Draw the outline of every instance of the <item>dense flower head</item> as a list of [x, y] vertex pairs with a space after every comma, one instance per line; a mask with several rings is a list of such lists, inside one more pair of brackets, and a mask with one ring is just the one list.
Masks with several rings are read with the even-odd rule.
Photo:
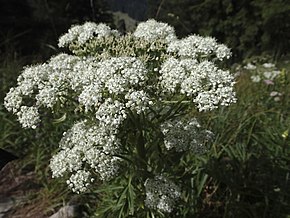
[[125, 106], [133, 111], [136, 111], [137, 114], [141, 114], [140, 113], [145, 111], [148, 109], [149, 105], [153, 104], [153, 103], [150, 99], [149, 95], [143, 90], [138, 91], [134, 90], [130, 90], [125, 96], [125, 98], [127, 101], [125, 105]]
[[17, 87], [12, 87], [6, 95], [4, 99], [4, 105], [6, 109], [10, 112], [15, 113], [20, 109], [22, 102], [22, 95], [21, 88]]
[[137, 27], [133, 35], [138, 38], [142, 38], [149, 41], [154, 41], [160, 39], [165, 39], [165, 42], [169, 43], [170, 42], [177, 39], [174, 28], [165, 23], [154, 21], [156, 20], [151, 19], [145, 22], [141, 22]]
[[79, 102], [85, 106], [86, 111], [90, 110], [93, 107], [99, 106], [103, 98], [103, 93], [108, 93], [112, 95], [125, 95], [133, 89], [138, 89], [138, 87], [143, 86], [148, 79], [147, 74], [147, 70], [144, 65], [141, 61], [133, 57], [119, 57], [117, 58], [112, 58], [99, 62], [96, 67], [88, 72], [94, 72], [95, 78], [92, 77], [84, 87], [79, 97]]
[[208, 130], [202, 129], [200, 125], [195, 118], [189, 120], [179, 119], [169, 120], [161, 124], [161, 130], [164, 135], [164, 144], [167, 150], [175, 149], [178, 152], [187, 151], [191, 151], [197, 154], [202, 154], [207, 151], [206, 142], [211, 141], [213, 137], [213, 133]]
[[218, 68], [211, 62], [206, 60], [206, 61], [199, 62], [193, 59], [182, 59], [170, 58], [166, 61], [165, 61], [161, 67], [159, 80], [164, 92], [185, 94], [187, 96], [191, 97], [191, 99], [196, 105], [199, 111], [204, 111], [211, 110], [217, 108], [220, 104], [227, 106], [236, 101], [235, 94], [233, 88], [234, 82], [234, 78], [229, 71], [224, 71]]
[[70, 44], [75, 42], [81, 45], [86, 43], [86, 42], [94, 37], [99, 38], [105, 37], [113, 35], [114, 36], [119, 36], [119, 33], [115, 30], [111, 30], [111, 28], [105, 24], [99, 23], [101, 24], [97, 24], [92, 22], [86, 22], [85, 24], [72, 26], [67, 33], [60, 37], [59, 40], [58, 46], [60, 47], [64, 47], [70, 45]]
[[201, 57], [201, 58], [211, 56], [209, 55], [214, 55], [220, 60], [227, 59], [231, 56], [231, 52], [229, 48], [222, 44], [217, 43], [216, 39], [215, 39], [211, 37], [204, 37], [197, 35], [193, 35], [186, 38], [178, 40], [172, 41], [171, 42], [168, 47], [167, 51], [177, 53], [178, 56], [183, 57], [191, 58], [195, 59]]
[[23, 71], [20, 75], [17, 80], [18, 87], [21, 87], [22, 94], [25, 95], [30, 95], [33, 91], [33, 89], [38, 87], [41, 83], [41, 81], [46, 80], [49, 74], [50, 68], [49, 70], [49, 66], [45, 63], [43, 64], [35, 65], [27, 67], [25, 67]]
[[114, 100], [110, 98], [109, 98], [102, 104], [101, 104], [97, 111], [95, 115], [97, 120], [99, 121], [99, 125], [103, 127], [104, 128], [112, 129], [113, 130], [111, 131], [119, 129], [118, 128], [126, 118], [127, 116], [124, 104], [118, 101], [119, 100]]
[[172, 212], [176, 203], [180, 197], [181, 195], [180, 188], [164, 175], [158, 175], [151, 179], [147, 179], [145, 183], [146, 195], [145, 204], [148, 208], [168, 213]]
[[18, 120], [22, 125], [22, 127], [26, 128], [30, 128], [35, 129], [40, 121], [38, 109], [35, 107], [21, 106], [19, 111], [17, 112]]
[[161, 87], [165, 93], [166, 92], [174, 93], [181, 90], [181, 83], [189, 76], [190, 72], [192, 72], [195, 70], [197, 62], [195, 59], [186, 59], [180, 60], [173, 57], [171, 57], [162, 64], [160, 72], [160, 79], [159, 77]]
[[[90, 172], [83, 170], [79, 170], [70, 176], [70, 177], [67, 181], [68, 186], [73, 190], [71, 191], [78, 193], [85, 192], [90, 183]], [[93, 181], [92, 179], [91, 181]]]
[[[108, 180], [115, 176], [118, 172], [120, 158], [115, 157], [114, 155], [119, 148], [119, 141], [114, 132], [110, 132], [110, 130], [99, 125], [89, 125], [88, 121], [84, 120], [74, 124], [72, 128], [63, 134], [63, 137], [59, 143], [61, 150], [51, 159], [50, 166], [53, 173], [53, 177], [58, 177], [62, 176], [67, 172], [74, 174], [78, 173], [82, 171], [85, 163], [89, 165], [95, 172], [99, 174], [102, 180]], [[75, 190], [84, 191], [86, 186], [81, 188], [77, 188], [74, 186]], [[75, 183], [70, 180], [72, 184], [76, 184]]]
[[136, 58], [132, 57], [119, 57], [117, 58], [112, 58], [108, 60], [103, 61], [100, 63], [100, 67], [97, 72], [99, 76], [99, 80], [103, 82], [105, 87], [108, 91], [110, 93], [118, 94], [123, 93], [128, 91], [131, 87], [142, 86], [147, 79], [147, 70], [142, 62]]

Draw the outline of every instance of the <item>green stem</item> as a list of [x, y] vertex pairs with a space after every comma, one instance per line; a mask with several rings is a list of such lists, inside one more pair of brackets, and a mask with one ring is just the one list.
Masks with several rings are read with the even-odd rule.
[[183, 104], [187, 104], [192, 102], [187, 100], [180, 101], [174, 100], [176, 101], [168, 101], [164, 100], [163, 102], [162, 100], [162, 103], [169, 104], [177, 104], [175, 103]]

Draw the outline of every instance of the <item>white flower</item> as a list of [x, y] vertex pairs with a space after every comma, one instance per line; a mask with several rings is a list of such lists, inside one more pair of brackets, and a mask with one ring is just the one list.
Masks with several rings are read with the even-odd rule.
[[270, 93], [270, 97], [274, 97], [274, 101], [278, 102], [279, 100], [280, 102], [280, 98], [283, 94], [279, 92], [275, 91], [273, 91]]
[[159, 210], [163, 212], [170, 213], [174, 209], [175, 205], [179, 198], [180, 198], [181, 194], [179, 187], [174, 184], [174, 183], [164, 176], [162, 175], [158, 175], [160, 176], [155, 176], [154, 179], [147, 179], [144, 185], [146, 190], [146, 195], [145, 204], [148, 208], [156, 210]]
[[111, 98], [107, 98], [104, 103], [100, 105], [95, 115], [97, 119], [102, 127], [107, 128], [113, 131], [117, 130], [118, 128], [126, 118], [127, 116], [124, 104], [116, 100], [112, 100]]
[[265, 71], [267, 72], [263, 72], [263, 74], [264, 78], [270, 80], [274, 80], [280, 73], [280, 71]]
[[255, 70], [257, 67], [251, 63], [247, 63], [247, 65], [243, 67], [246, 69], [249, 70]]
[[92, 169], [94, 169], [99, 175], [101, 180], [104, 181], [108, 181], [113, 178], [117, 175], [120, 168], [120, 165], [121, 159], [117, 157], [111, 155], [104, 152], [97, 147], [91, 147], [85, 154], [85, 158]]
[[160, 85], [164, 92], [185, 94], [187, 96], [191, 97], [192, 101], [196, 104], [199, 111], [203, 111], [215, 109], [218, 105], [222, 105], [226, 106], [232, 103], [236, 102], [235, 93], [233, 89], [234, 83], [234, 78], [229, 71], [224, 71], [218, 68], [211, 62], [207, 61], [203, 61], [199, 63], [193, 59], [186, 59], [178, 60], [173, 58], [169, 58], [161, 67], [160, 74], [159, 81], [160, 79]]
[[121, 57], [117, 58], [113, 58], [100, 62], [100, 66], [96, 73], [100, 76], [97, 78], [101, 81], [104, 81], [104, 87], [110, 92], [108, 93], [120, 94], [126, 91], [127, 92], [132, 87], [145, 84], [144, 83], [147, 79], [147, 70], [142, 62], [136, 58], [128, 57]]
[[263, 67], [268, 68], [274, 68], [275, 66], [275, 64], [271, 63], [265, 63], [264, 62]]
[[150, 19], [145, 22], [141, 22], [137, 27], [133, 35], [138, 38], [142, 38], [148, 41], [150, 41], [152, 42], [159, 39], [166, 39], [164, 40], [168, 43], [172, 41], [176, 40], [177, 37], [176, 37], [174, 28], [165, 23], [154, 21], [156, 20]]
[[272, 75], [272, 72], [266, 71], [267, 72], [263, 72], [263, 75], [265, 79], [271, 79]]
[[69, 73], [76, 63], [77, 64], [81, 59], [81, 58], [77, 56], [73, 55], [65, 54], [66, 53], [61, 53], [57, 55], [52, 57], [49, 61], [48, 64], [52, 69], [56, 71], [60, 71], [64, 72]]
[[[211, 110], [220, 106], [226, 106], [236, 101], [234, 89], [234, 78], [228, 71], [220, 69], [215, 62], [230, 57], [231, 51], [224, 45], [219, 43], [213, 38], [194, 35], [178, 41], [173, 26], [153, 20], [149, 20], [139, 24], [135, 32], [127, 37], [118, 37], [118, 32], [103, 24], [97, 24], [90, 22], [74, 26], [59, 39], [59, 46], [77, 50], [71, 52], [81, 56], [62, 53], [53, 57], [44, 64], [26, 67], [17, 80], [17, 87], [10, 89], [4, 100], [4, 104], [7, 109], [17, 115], [20, 122], [24, 128], [35, 128], [40, 120], [39, 112], [45, 109], [54, 110], [61, 113], [69, 111], [76, 113], [70, 118], [79, 117], [87, 119], [75, 123], [64, 134], [59, 143], [59, 150], [52, 158], [50, 162], [53, 177], [70, 176], [67, 182], [70, 188], [77, 193], [85, 191], [96, 174], [105, 182], [118, 176], [122, 161], [121, 156], [124, 147], [131, 145], [133, 139], [127, 138], [127, 117], [133, 113], [141, 123], [147, 119], [159, 123], [165, 101], [184, 98], [190, 105], [194, 104], [199, 111]], [[205, 142], [210, 141], [213, 135], [210, 131], [202, 129], [195, 119], [162, 121], [161, 130], [164, 136], [164, 145], [167, 150], [174, 149], [179, 152], [192, 151], [199, 154], [206, 152]], [[152, 209], [167, 213], [172, 211], [181, 193], [178, 187], [164, 176], [157, 176], [152, 179], [148, 179], [145, 184], [146, 192], [145, 205]], [[147, 130], [152, 127], [145, 122], [144, 137], [148, 137]], [[156, 52], [146, 52], [143, 48], [156, 49]], [[268, 77], [272, 78], [276, 73], [271, 72]], [[168, 114], [172, 109], [169, 104]]]
[[90, 172], [82, 170], [78, 170], [73, 174], [71, 176], [67, 181], [68, 186], [73, 190], [71, 191], [78, 193], [85, 192], [90, 183]]
[[100, 64], [99, 63], [94, 57], [83, 57], [77, 61], [72, 67], [70, 72], [68, 72], [67, 77], [69, 77], [71, 89], [77, 92], [82, 90], [87, 87], [86, 86], [90, 85], [99, 81], [98, 78], [97, 80], [98, 76], [97, 69], [98, 69]]
[[94, 83], [84, 87], [84, 89], [81, 93], [78, 98], [79, 103], [82, 105], [84, 105], [85, 109], [86, 112], [90, 110], [92, 107], [96, 108], [101, 104], [103, 87], [100, 82], [101, 81], [95, 81]]
[[258, 75], [252, 75], [251, 78], [252, 81], [256, 83], [260, 82], [261, 81], [261, 77]]
[[179, 40], [172, 41], [169, 45], [167, 49], [168, 53], [169, 52], [177, 53], [180, 57], [191, 58], [195, 59], [201, 57], [208, 57], [212, 55], [216, 55], [218, 59], [222, 60], [225, 58], [229, 58], [231, 55], [230, 49], [226, 47], [226, 46], [222, 44], [218, 44], [214, 38], [210, 37], [202, 37], [198, 35], [193, 35], [186, 38]]
[[33, 93], [34, 89], [38, 89], [37, 88], [41, 83], [42, 81], [47, 79], [50, 74], [51, 69], [50, 68], [47, 64], [44, 64], [40, 65], [36, 65], [28, 67], [25, 67], [23, 71], [19, 77], [17, 78], [18, 86], [21, 91], [22, 95], [29, 96]]
[[192, 151], [197, 154], [204, 154], [207, 150], [205, 143], [212, 140], [213, 133], [207, 130], [200, 129], [200, 125], [195, 118], [187, 121], [179, 119], [171, 120], [164, 122], [161, 126], [161, 130], [164, 135], [164, 144], [167, 150], [175, 149], [177, 152], [188, 151]]
[[85, 43], [89, 40], [95, 37], [100, 38], [110, 36], [119, 36], [119, 33], [115, 30], [111, 30], [111, 28], [105, 24], [96, 24], [92, 22], [86, 22], [85, 24], [81, 25], [76, 25], [70, 28], [66, 34], [62, 35], [59, 39], [58, 47], [63, 47], [67, 46], [72, 43], [75, 42], [79, 43], [81, 45]]
[[216, 51], [216, 55], [219, 60], [228, 59], [231, 57], [231, 52], [230, 50], [227, 46], [223, 44], [219, 44], [217, 47]]
[[271, 97], [278, 96], [282, 96], [282, 93], [276, 91], [272, 91], [270, 94]]
[[153, 104], [148, 95], [145, 91], [141, 90], [141, 91], [130, 90], [125, 96], [125, 99], [127, 99], [126, 105], [125, 105], [126, 107], [132, 109], [130, 110], [134, 110], [139, 114], [147, 109], [150, 104]]
[[280, 101], [280, 97], [276, 96], [275, 98], [274, 96], [274, 101], [276, 101], [276, 102]]
[[20, 88], [18, 87], [14, 88], [12, 87], [6, 95], [4, 99], [4, 105], [6, 109], [10, 112], [14, 113], [14, 114], [20, 109], [22, 102], [22, 93]]
[[179, 60], [172, 57], [165, 61], [161, 67], [160, 74], [161, 74], [160, 79], [159, 77], [161, 87], [167, 92], [174, 93], [180, 89], [180, 86], [183, 81], [189, 76], [191, 72], [195, 70], [197, 61], [193, 59], [186, 59], [179, 61]]
[[37, 101], [37, 105], [43, 105], [43, 106], [52, 108], [57, 101], [60, 94], [58, 91], [58, 89], [56, 87], [44, 86], [35, 97]]
[[76, 171], [82, 169], [83, 162], [82, 161], [82, 156], [83, 154], [81, 146], [76, 146], [72, 144], [71, 143], [72, 148], [65, 148], [52, 157], [50, 164], [50, 167], [52, 171], [52, 177], [59, 177], [64, 175], [64, 173], [69, 172], [71, 173]]
[[112, 31], [110, 27], [105, 24], [101, 24], [103, 23], [97, 25], [96, 23], [91, 22], [87, 22], [82, 26], [83, 28], [83, 29], [78, 36], [78, 40], [77, 38], [79, 44], [83, 44], [87, 41], [93, 38], [94, 36], [98, 38], [105, 37], [111, 35], [118, 35], [117, 31], [115, 30]]
[[30, 128], [35, 129], [37, 124], [40, 122], [39, 114], [38, 111], [37, 107], [35, 107], [21, 106], [20, 110], [17, 112], [18, 120], [22, 125], [23, 128]]
[[79, 35], [83, 30], [83, 27], [79, 25], [74, 25], [76, 26], [72, 26], [68, 31], [69, 32], [63, 35], [59, 38], [58, 46], [60, 47], [64, 47], [67, 46], [74, 41], [76, 41]]
[[[97, 125], [88, 125], [87, 121], [85, 120], [77, 123], [69, 130], [63, 134], [63, 137], [59, 143], [60, 151], [51, 159], [50, 166], [53, 178], [62, 176], [66, 173], [75, 173], [84, 170], [84, 165], [90, 166], [93, 170], [99, 174], [101, 180], [108, 180], [114, 178], [118, 172], [121, 159], [114, 156], [119, 149], [120, 142], [116, 135], [116, 131], [110, 132], [110, 129]], [[76, 182], [70, 181], [72, 184], [72, 188], [81, 191], [75, 187]]]
[[53, 57], [49, 60], [48, 64], [52, 70], [51, 71], [46, 82], [45, 86], [50, 86], [54, 87], [58, 89], [63, 89], [68, 88], [71, 86], [72, 80], [74, 80], [81, 77], [77, 76], [83, 72], [80, 72], [74, 71], [74, 66], [83, 61], [82, 60], [82, 59], [76, 56], [62, 53], [58, 55]]

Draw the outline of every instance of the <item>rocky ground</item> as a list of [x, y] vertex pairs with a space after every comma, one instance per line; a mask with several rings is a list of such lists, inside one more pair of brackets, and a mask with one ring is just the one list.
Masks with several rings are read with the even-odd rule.
[[64, 205], [63, 193], [67, 191], [61, 192], [56, 191], [54, 192], [49, 190], [49, 188], [46, 188], [37, 181], [37, 175], [34, 173], [33, 168], [23, 167], [20, 160], [16, 160], [9, 163], [3, 168], [0, 171], [0, 218], [75, 218], [84, 217], [80, 204], [73, 197], [68, 204]]
[[42, 187], [36, 182], [36, 177], [33, 171], [24, 168], [19, 170], [19, 162], [13, 161], [0, 170], [0, 218], [43, 218], [51, 216], [47, 210], [48, 203], [43, 200], [36, 199], [37, 194]]

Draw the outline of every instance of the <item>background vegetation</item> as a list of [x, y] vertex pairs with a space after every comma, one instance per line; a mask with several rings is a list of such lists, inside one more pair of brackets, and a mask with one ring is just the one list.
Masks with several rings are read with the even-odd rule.
[[172, 24], [180, 35], [184, 36], [190, 33], [198, 33], [202, 35], [207, 35], [216, 37], [220, 41], [226, 43], [229, 47], [233, 49], [234, 55], [234, 60], [241, 60], [241, 58], [247, 57], [264, 53], [270, 53], [275, 59], [289, 51], [290, 39], [290, 3], [286, 0], [242, 0], [238, 1], [228, 0], [186, 0], [182, 1], [170, 0], [163, 0], [155, 1], [151, 0], [150, 16], [154, 16], [161, 20]]
[[[230, 107], [198, 115], [204, 126], [216, 133], [216, 140], [207, 155], [193, 158], [192, 165], [187, 166], [188, 171], [197, 178], [191, 183], [196, 199], [190, 199], [180, 210], [189, 217], [193, 214], [197, 217], [290, 217], [290, 139], [289, 135], [290, 127], [290, 61], [289, 57], [290, 37], [290, 3], [286, 0], [242, 0], [238, 1], [222, 0], [186, 0], [182, 1], [170, 0], [148, 1], [148, 16], [175, 26], [177, 33], [180, 37], [192, 33], [213, 36], [233, 49], [234, 56], [232, 70], [237, 75], [237, 85], [238, 103]], [[57, 39], [72, 23], [82, 23], [86, 20], [91, 20], [113, 24], [113, 18], [104, 2], [99, 0], [91, 1], [72, 0], [42, 1], [35, 0], [19, 1], [2, 1], [0, 3], [0, 70], [1, 74], [0, 109], [0, 148], [4, 148], [19, 156], [19, 167], [36, 173], [37, 181], [42, 189], [38, 194], [33, 196], [34, 199], [49, 199], [47, 215], [72, 199], [85, 207], [84, 213], [89, 216], [93, 216], [98, 205], [98, 192], [75, 196], [69, 192], [61, 180], [50, 180], [51, 174], [47, 166], [50, 158], [56, 149], [61, 132], [57, 123], [46, 124], [36, 131], [22, 129], [14, 117], [3, 108], [3, 98], [10, 87], [16, 83], [16, 79], [24, 65], [31, 64], [44, 60], [58, 51], [56, 47]], [[262, 82], [257, 84], [251, 81], [252, 72], [243, 68], [249, 61], [258, 65], [267, 62], [275, 63], [282, 74], [272, 86]], [[273, 91], [278, 91], [283, 94], [278, 102], [269, 95]], [[116, 190], [116, 194], [108, 204], [114, 204], [113, 198], [120, 195], [120, 190]], [[252, 56], [258, 56], [253, 61]]]

